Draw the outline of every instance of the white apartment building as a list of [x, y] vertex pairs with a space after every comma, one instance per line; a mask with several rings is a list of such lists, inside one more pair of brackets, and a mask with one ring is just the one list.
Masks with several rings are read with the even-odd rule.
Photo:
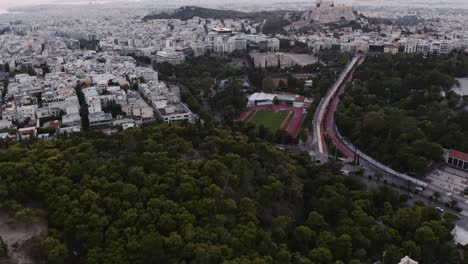
[[441, 44], [438, 42], [434, 42], [436, 43], [431, 43], [430, 46], [430, 53], [433, 54], [440, 54], [441, 48]]
[[405, 48], [405, 53], [415, 53], [417, 52], [418, 42], [416, 41], [408, 41], [407, 43], [406, 41]]
[[442, 43], [441, 41], [440, 48], [440, 54], [446, 54], [450, 53], [452, 49], [451, 47], [451, 43], [450, 43], [447, 41], [443, 41]]
[[157, 111], [164, 123], [167, 124], [184, 121], [191, 123], [195, 122], [193, 113], [191, 112], [187, 106], [182, 103], [178, 102], [179, 103], [172, 103], [161, 109], [157, 109]]
[[19, 121], [23, 121], [30, 117], [31, 120], [35, 120], [36, 119], [36, 115], [35, 114], [38, 107], [37, 105], [25, 105], [17, 108], [18, 118]]
[[102, 106], [101, 99], [97, 96], [95, 97], [86, 98], [86, 101], [88, 108], [89, 113], [95, 113], [102, 112]]

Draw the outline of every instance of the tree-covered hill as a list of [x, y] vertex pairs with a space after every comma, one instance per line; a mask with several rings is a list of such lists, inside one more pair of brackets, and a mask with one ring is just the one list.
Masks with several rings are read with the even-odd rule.
[[468, 98], [463, 98], [451, 91], [451, 87], [457, 84], [456, 77], [468, 76], [468, 55], [463, 53], [446, 56], [434, 56], [426, 57], [415, 55], [404, 55], [369, 57], [363, 65], [359, 67], [355, 75], [355, 81], [353, 85], [347, 92], [337, 114], [337, 121], [340, 131], [354, 142], [365, 152], [399, 170], [418, 173], [423, 173], [431, 161], [442, 161], [443, 148], [453, 148], [463, 151], [468, 151], [468, 112], [464, 109], [468, 103]]
[[49, 234], [42, 244], [47, 263], [113, 263], [303, 263], [327, 264], [336, 263], [375, 263], [386, 251], [386, 263], [396, 263], [405, 255], [410, 255], [424, 264], [439, 263], [462, 263], [451, 241], [451, 231], [454, 218], [447, 213], [442, 221], [440, 214], [434, 209], [419, 204], [411, 208], [404, 207], [404, 198], [387, 187], [371, 191], [351, 178], [336, 174], [333, 168], [321, 167], [312, 163], [307, 155], [291, 155], [263, 141], [250, 141], [246, 136], [221, 129], [179, 125], [181, 126], [151, 126], [117, 133], [110, 136], [98, 135], [78, 136], [46, 142], [0, 143], [0, 198], [2, 209], [15, 213], [32, 203], [44, 211], [49, 224]]
[[179, 19], [185, 21], [193, 18], [194, 17], [206, 18], [219, 19], [248, 19], [254, 21], [262, 21], [265, 19], [271, 18], [274, 16], [284, 17], [288, 13], [293, 11], [271, 11], [249, 12], [245, 12], [233, 10], [226, 10], [206, 8], [194, 6], [184, 6], [174, 10], [172, 13], [163, 12], [158, 14], [151, 14], [144, 17], [142, 21], [146, 21], [156, 19]]
[[265, 34], [284, 33], [284, 27], [291, 23], [285, 18], [287, 13], [291, 17], [296, 18], [301, 12], [279, 10], [281, 11], [278, 11], [243, 12], [234, 10], [227, 10], [213, 9], [194, 6], [185, 6], [177, 9], [170, 13], [165, 12], [147, 15], [141, 20], [146, 21], [158, 19], [178, 19], [185, 21], [197, 17], [204, 19], [217, 19], [221, 20], [226, 19], [244, 19], [261, 24], [261, 31]]
[[151, 14], [144, 17], [143, 20], [146, 21], [156, 19], [179, 19], [185, 21], [193, 18], [194, 17], [206, 18], [221, 19], [246, 19], [251, 17], [249, 13], [239, 11], [231, 10], [224, 10], [214, 9], [192, 6], [184, 6], [175, 10], [171, 13], [164, 12], [157, 14]]

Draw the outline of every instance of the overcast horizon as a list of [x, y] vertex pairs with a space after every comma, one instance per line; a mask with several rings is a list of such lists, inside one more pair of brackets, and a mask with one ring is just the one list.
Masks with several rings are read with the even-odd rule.
[[[81, 4], [96, 3], [129, 2], [143, 2], [159, 4], [190, 5], [216, 5], [220, 2], [216, 0], [18, 0], [14, 1], [8, 0], [0, 0], [0, 9], [5, 9], [24, 6], [47, 4]], [[365, 4], [374, 5], [386, 5], [399, 4], [397, 5], [407, 4], [411, 5], [416, 4], [420, 5], [435, 4], [439, 6], [447, 5], [448, 6], [453, 6], [468, 5], [466, 0], [422, 0], [334, 0], [338, 3], [353, 4], [367, 5]], [[280, 2], [284, 3], [289, 1], [287, 0], [236, 0], [235, 3], [241, 3], [245, 2], [247, 4], [257, 3], [262, 4], [276, 2]], [[290, 2], [305, 2], [310, 1], [311, 3], [317, 0], [293, 0]]]

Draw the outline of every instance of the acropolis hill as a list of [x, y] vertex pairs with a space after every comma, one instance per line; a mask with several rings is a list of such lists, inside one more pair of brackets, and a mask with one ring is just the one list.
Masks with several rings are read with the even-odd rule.
[[297, 28], [310, 25], [311, 24], [322, 24], [329, 23], [338, 22], [342, 20], [350, 21], [355, 20], [356, 16], [351, 6], [341, 5], [343, 4], [337, 4], [333, 1], [326, 1], [318, 0], [309, 10], [305, 11], [300, 20], [294, 23], [290, 26]]

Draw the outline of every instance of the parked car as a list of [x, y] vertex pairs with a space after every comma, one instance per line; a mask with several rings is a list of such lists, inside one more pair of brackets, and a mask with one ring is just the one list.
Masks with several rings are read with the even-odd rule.
[[444, 209], [440, 207], [439, 207], [434, 208], [440, 212], [440, 213], [444, 213], [445, 210]]

